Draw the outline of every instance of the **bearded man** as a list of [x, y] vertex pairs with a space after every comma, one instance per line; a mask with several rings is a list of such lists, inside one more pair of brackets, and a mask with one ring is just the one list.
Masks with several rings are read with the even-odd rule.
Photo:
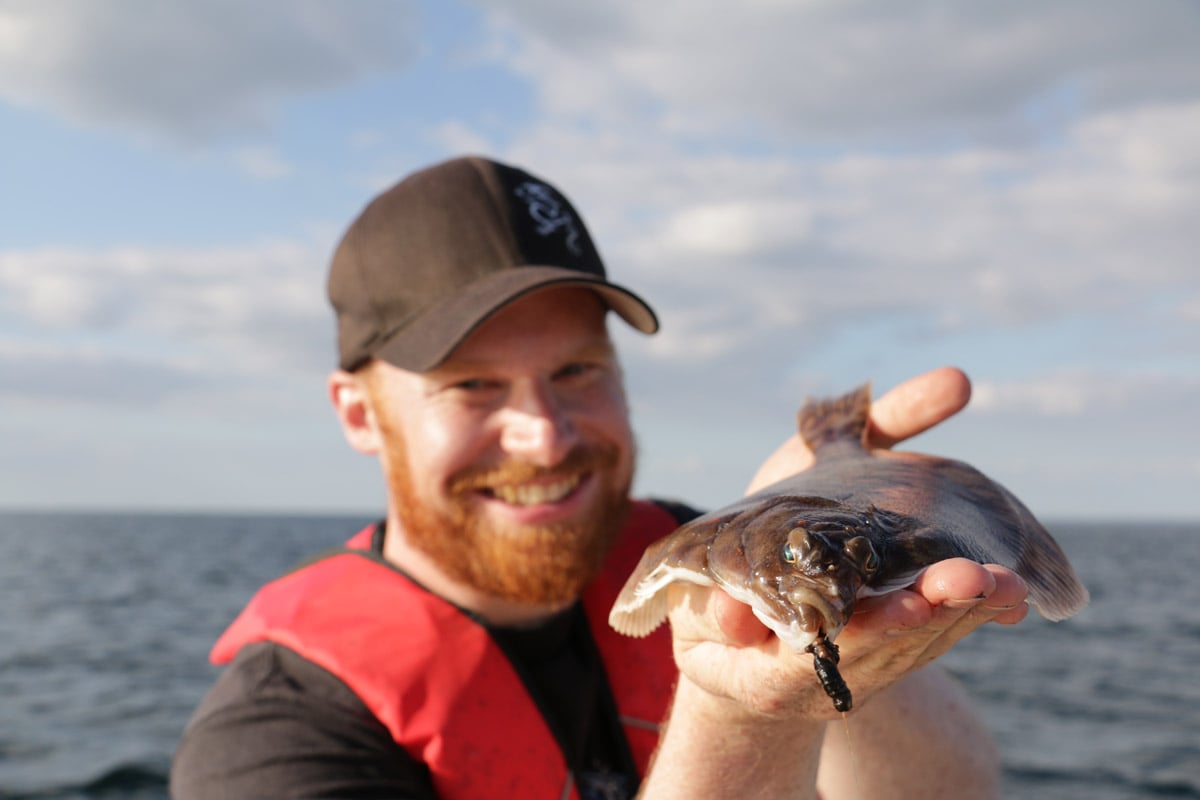
[[[960, 689], [930, 661], [985, 622], [1015, 623], [1024, 616], [1025, 587], [1011, 571], [957, 559], [934, 565], [908, 590], [865, 601], [840, 637], [842, 674], [855, 687], [852, 754], [844, 736], [825, 734], [833, 712], [808, 659], [790, 651], [743, 606], [713, 587], [672, 587], [671, 626], [640, 640], [619, 636], [604, 623], [613, 600], [645, 546], [699, 512], [681, 505], [630, 498], [636, 453], [620, 365], [606, 327], [610, 311], [647, 335], [657, 331], [657, 318], [642, 298], [610, 281], [582, 220], [556, 187], [515, 167], [471, 156], [417, 171], [373, 200], [350, 226], [333, 257], [328, 290], [338, 318], [339, 367], [329, 378], [329, 395], [350, 446], [379, 460], [388, 491], [387, 517], [352, 537], [345, 546], [265, 586], [214, 646], [213, 660], [229, 664], [185, 731], [171, 774], [176, 800], [235, 797], [356, 798], [558, 798], [899, 797], [956, 798], [997, 796], [995, 750]], [[908, 382], [874, 403], [871, 425], [873, 444], [887, 447], [950, 416], [965, 404], [970, 386], [959, 371], [944, 368]], [[752, 490], [804, 467], [810, 456], [795, 437], [765, 461]]]

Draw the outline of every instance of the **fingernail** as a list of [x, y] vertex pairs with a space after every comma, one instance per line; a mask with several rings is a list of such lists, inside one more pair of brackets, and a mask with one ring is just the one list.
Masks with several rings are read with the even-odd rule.
[[1019, 607], [1025, 605], [1025, 601], [1012, 604], [996, 606], [998, 605], [987, 605], [983, 606], [984, 610], [999, 612], [1008, 611]]
[[942, 605], [955, 609], [969, 609], [978, 606], [986, 597], [981, 595], [973, 598], [959, 599], [950, 599], [943, 601]]

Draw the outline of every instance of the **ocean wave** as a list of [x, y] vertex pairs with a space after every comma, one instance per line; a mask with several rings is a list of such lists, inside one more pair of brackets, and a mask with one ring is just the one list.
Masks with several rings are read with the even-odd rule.
[[0, 800], [166, 800], [168, 788], [168, 771], [164, 767], [138, 763], [116, 764], [95, 777], [78, 783], [44, 786], [24, 791], [10, 791], [0, 788]]

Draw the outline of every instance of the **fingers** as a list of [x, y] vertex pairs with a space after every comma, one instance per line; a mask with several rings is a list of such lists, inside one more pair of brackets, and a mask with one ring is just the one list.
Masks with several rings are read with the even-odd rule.
[[[988, 622], [1015, 624], [1028, 613], [1027, 588], [1019, 576], [1007, 568], [956, 558], [933, 564], [908, 589], [858, 600], [854, 614], [836, 641], [841, 650], [840, 670], [857, 697], [864, 700], [948, 651], [954, 644]], [[801, 714], [814, 719], [830, 717], [832, 708], [815, 678], [810, 659], [789, 649], [743, 604], [717, 588], [675, 583], [669, 589], [672, 633], [677, 663], [690, 679], [710, 693], [736, 701], [760, 712]]]
[[969, 612], [990, 603], [999, 604], [991, 613], [1007, 613], [1024, 600], [1024, 585], [1014, 573], [993, 565], [985, 566], [963, 558], [956, 558], [933, 564], [919, 576], [910, 589], [859, 600], [847, 631], [866, 638], [878, 635], [921, 631], [927, 638], [936, 638]]
[[972, 615], [984, 622], [994, 622], [1007, 625], [1016, 624], [1025, 618], [1029, 612], [1028, 597], [1028, 588], [1023, 579], [1015, 573], [997, 565], [986, 565], [985, 568], [991, 572], [996, 582], [996, 588], [986, 599], [972, 610]]
[[714, 620], [729, 644], [742, 647], [757, 645], [767, 640], [772, 633], [753, 613], [750, 606], [734, 599], [723, 591], [718, 590], [711, 593], [712, 611]]
[[[669, 604], [672, 609], [672, 624], [677, 633], [687, 624], [685, 638], [697, 640], [708, 640], [735, 647], [751, 647], [765, 643], [773, 634], [755, 615], [751, 607], [731, 597], [722, 590], [684, 583], [678, 583], [668, 588]], [[684, 609], [688, 616], [686, 622], [679, 616]]]
[[877, 447], [890, 447], [898, 442], [916, 435], [939, 423], [961, 410], [969, 402], [971, 388], [969, 378], [960, 370], [953, 367], [943, 367], [923, 374], [902, 383], [880, 397], [872, 404], [869, 437], [870, 443]]
[[952, 559], [932, 566], [913, 586], [935, 609], [927, 632], [936, 635], [927, 649], [930, 658], [945, 652], [956, 642], [987, 622], [993, 621], [1010, 624], [1020, 621], [1027, 613], [1027, 587], [1016, 573], [997, 565], [981, 565], [962, 559]]
[[686, 638], [699, 640], [710, 639], [718, 640], [722, 638], [722, 632], [717, 623], [713, 607], [715, 601], [713, 595], [718, 594], [696, 584], [685, 582], [677, 582], [667, 586], [669, 614], [673, 634], [679, 639], [682, 632], [686, 632]]
[[792, 651], [759, 622], [748, 607], [732, 599], [720, 589], [687, 584], [674, 584], [668, 588], [674, 657], [682, 675], [710, 696], [734, 702], [728, 713], [744, 713], [752, 716], [824, 718], [834, 716], [813, 671], [811, 658]]
[[950, 559], [931, 566], [914, 584], [911, 590], [875, 598], [873, 604], [863, 603], [868, 614], [860, 619], [857, 612], [851, 623], [867, 649], [858, 665], [873, 681], [885, 681], [889, 675], [920, 667], [950, 650], [952, 646], [987, 622], [1015, 624], [1028, 613], [1026, 585], [1016, 573], [996, 565], [981, 565], [965, 559]]
[[970, 608], [991, 595], [996, 589], [995, 575], [984, 566], [963, 558], [956, 558], [933, 564], [914, 581], [913, 589], [934, 606], [945, 605], [954, 608]]
[[[966, 374], [954, 367], [942, 367], [911, 379], [897, 386], [874, 401], [870, 410], [869, 441], [872, 446], [886, 448], [922, 432], [960, 411], [969, 402], [971, 387]], [[746, 493], [751, 493], [809, 467], [813, 461], [812, 454], [798, 435], [792, 435], [765, 460], [748, 485]]]
[[919, 594], [906, 590], [899, 590], [882, 596], [863, 598], [857, 602], [854, 613], [839, 639], [843, 643], [852, 640], [861, 640], [865, 643], [877, 644], [886, 637], [918, 630], [929, 624], [933, 616], [933, 607]]

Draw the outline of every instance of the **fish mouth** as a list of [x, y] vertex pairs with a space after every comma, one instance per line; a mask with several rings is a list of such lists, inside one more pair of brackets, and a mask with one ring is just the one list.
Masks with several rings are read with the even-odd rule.
[[784, 595], [765, 595], [752, 591], [743, 585], [739, 586], [717, 581], [718, 585], [733, 598], [749, 606], [757, 618], [786, 644], [797, 652], [802, 652], [821, 635], [832, 640], [845, 624], [845, 614], [839, 612], [839, 607], [815, 587], [794, 587]]
[[796, 610], [796, 614], [803, 622], [803, 627], [814, 635], [821, 633], [832, 639], [845, 623], [847, 615], [840, 610], [840, 603], [837, 595], [828, 596], [819, 590], [807, 587], [796, 587], [787, 592], [787, 600]]

